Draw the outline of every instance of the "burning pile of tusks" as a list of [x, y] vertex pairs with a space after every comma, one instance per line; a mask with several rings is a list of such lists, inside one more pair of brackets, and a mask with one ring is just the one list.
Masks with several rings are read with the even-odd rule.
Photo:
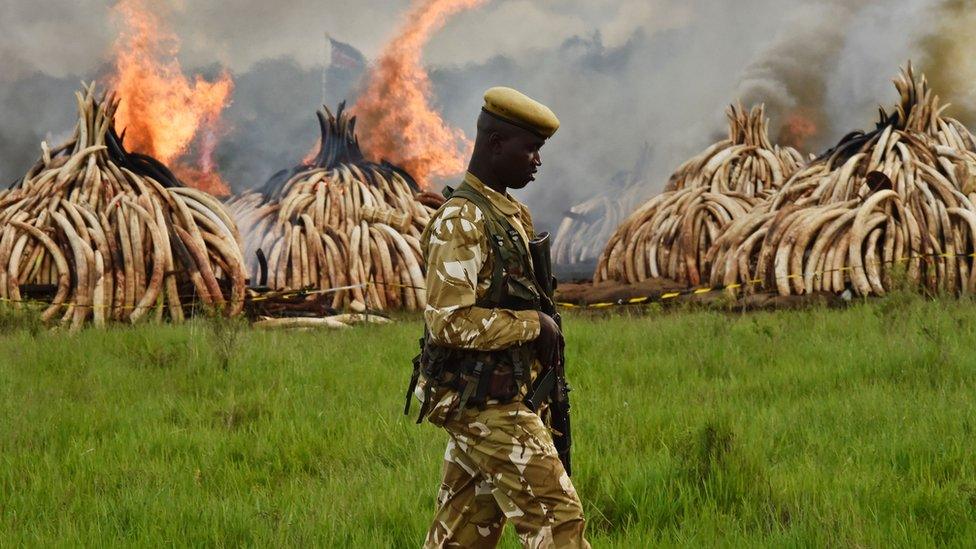
[[348, 115], [341, 104], [335, 115], [325, 108], [318, 113], [321, 130], [321, 146], [313, 161], [276, 174], [261, 189], [233, 197], [227, 205], [240, 226], [245, 228], [244, 245], [248, 274], [261, 285], [276, 290], [298, 290], [306, 288], [349, 288], [327, 294], [327, 306], [333, 309], [370, 310], [424, 310], [426, 300], [419, 238], [432, 213], [445, 200], [439, 195], [420, 191], [409, 175], [388, 163], [376, 164], [365, 159], [355, 136], [355, 118]]
[[[426, 304], [419, 237], [431, 214], [444, 200], [442, 196], [420, 191], [410, 175], [387, 163], [366, 162], [355, 138], [355, 120], [340, 108], [337, 115], [321, 110], [322, 145], [313, 162], [275, 175], [262, 190], [232, 197], [226, 205], [205, 192], [187, 187], [165, 166], [151, 157], [127, 150], [115, 129], [115, 114], [121, 101], [113, 95], [96, 96], [94, 82], [76, 94], [79, 117], [72, 139], [53, 149], [42, 142], [42, 156], [20, 181], [0, 193], [0, 303], [20, 308], [29, 302], [44, 305], [42, 319], [78, 329], [89, 321], [98, 327], [109, 321], [135, 322], [145, 318], [180, 320], [197, 313], [239, 315], [246, 311], [262, 327], [309, 328], [385, 322], [379, 315], [335, 314], [344, 309], [357, 313], [397, 309], [422, 310]], [[237, 226], [248, 227], [243, 239]]]
[[223, 206], [212, 196], [185, 186], [164, 166], [149, 156], [126, 151], [114, 128], [118, 99], [111, 95], [96, 96], [94, 82], [76, 93], [79, 118], [72, 137], [66, 143], [53, 149], [42, 143], [42, 156], [20, 181], [0, 196], [0, 301], [19, 307], [35, 299], [47, 303], [41, 318], [78, 329], [88, 321], [100, 326], [110, 320], [135, 322], [147, 316], [182, 321], [186, 315], [201, 311], [220, 312], [229, 316], [240, 314], [244, 305], [246, 277], [238, 230]]
[[741, 159], [730, 166], [729, 156], [744, 157], [746, 148], [735, 153], [722, 143], [680, 168], [674, 179], [682, 190], [669, 190], [638, 209], [608, 243], [595, 278], [632, 282], [655, 276], [747, 292], [768, 291], [787, 296], [850, 290], [861, 296], [886, 294], [896, 282], [898, 272], [913, 286], [956, 294], [976, 292], [976, 205], [976, 139], [962, 123], [943, 115], [946, 107], [909, 65], [894, 82], [901, 99], [891, 112], [883, 110], [874, 131], [850, 133], [838, 145], [801, 168], [792, 155], [771, 152], [763, 139], [743, 141], [753, 159], [751, 180], [737, 175], [747, 168]]

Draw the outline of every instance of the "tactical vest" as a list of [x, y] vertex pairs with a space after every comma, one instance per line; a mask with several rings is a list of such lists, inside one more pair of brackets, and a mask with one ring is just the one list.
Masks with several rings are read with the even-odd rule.
[[[425, 392], [417, 424], [430, 412], [432, 392], [445, 387], [458, 391], [460, 395], [457, 413], [469, 406], [482, 406], [487, 400], [510, 401], [519, 395], [522, 388], [530, 383], [531, 366], [535, 353], [533, 344], [525, 344], [490, 352], [443, 347], [432, 342], [425, 326], [424, 336], [420, 341], [421, 352], [413, 361], [414, 369], [406, 395], [405, 414], [409, 414], [410, 402], [421, 374], [426, 380]], [[476, 205], [483, 215], [492, 261], [492, 272], [489, 286], [483, 297], [477, 300], [475, 305], [482, 308], [501, 308], [520, 311], [541, 309], [541, 296], [534, 277], [528, 245], [506, 216], [496, 209], [488, 199], [465, 182], [455, 190], [448, 187], [444, 192], [446, 199], [457, 198], [467, 200]]]

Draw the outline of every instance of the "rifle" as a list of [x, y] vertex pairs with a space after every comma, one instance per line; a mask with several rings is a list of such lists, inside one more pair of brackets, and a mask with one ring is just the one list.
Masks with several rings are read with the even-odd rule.
[[[571, 444], [572, 446], [569, 394], [571, 389], [565, 377], [565, 362], [563, 358], [560, 363], [549, 368], [538, 377], [525, 401], [526, 405], [533, 410], [538, 410], [539, 405], [547, 399], [549, 400], [549, 424], [554, 433], [553, 441], [567, 474], [571, 476]], [[551, 240], [548, 232], [543, 232], [529, 243], [529, 248], [533, 262], [535, 279], [541, 294], [541, 311], [554, 319], [562, 331], [561, 317], [555, 307], [554, 294], [557, 282], [552, 273], [551, 252]]]

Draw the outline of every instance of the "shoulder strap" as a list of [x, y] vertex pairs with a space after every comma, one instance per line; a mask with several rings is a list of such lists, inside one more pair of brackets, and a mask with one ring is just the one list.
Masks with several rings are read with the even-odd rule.
[[524, 242], [519, 233], [514, 227], [506, 216], [497, 210], [485, 196], [474, 189], [467, 182], [463, 182], [457, 189], [448, 189], [451, 198], [461, 198], [469, 201], [479, 208], [485, 217], [485, 223], [489, 239], [489, 243], [493, 253], [498, 260], [494, 262], [491, 284], [486, 296], [487, 301], [496, 304], [500, 302], [504, 293], [503, 280], [505, 266], [518, 263], [525, 275], [534, 280], [531, 262], [529, 258], [528, 243]]
[[[465, 199], [470, 201], [476, 205], [490, 222], [489, 225], [496, 224], [501, 230], [497, 236], [501, 236], [515, 245], [518, 252], [524, 257], [528, 257], [529, 251], [527, 242], [523, 242], [521, 236], [511, 223], [507, 217], [497, 210], [493, 204], [482, 194], [473, 189], [466, 181], [455, 190], [451, 190], [451, 197], [456, 197]], [[493, 228], [489, 226], [489, 231]]]

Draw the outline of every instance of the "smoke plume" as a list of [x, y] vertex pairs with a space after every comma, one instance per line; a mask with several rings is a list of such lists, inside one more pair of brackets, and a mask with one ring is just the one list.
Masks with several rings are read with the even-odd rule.
[[810, 139], [831, 133], [828, 127], [829, 113], [825, 112], [828, 79], [835, 70], [855, 16], [870, 0], [834, 0], [800, 8], [759, 56], [746, 67], [742, 74], [736, 94], [746, 105], [764, 103], [773, 122], [771, 133], [780, 144], [793, 146], [802, 150], [810, 150]]
[[922, 37], [919, 42], [921, 53], [919, 66], [929, 79], [937, 93], [955, 106], [950, 113], [971, 128], [976, 122], [976, 54], [976, 35], [973, 31], [976, 26], [976, 4], [969, 0], [944, 0], [931, 11], [937, 23], [935, 31]]

